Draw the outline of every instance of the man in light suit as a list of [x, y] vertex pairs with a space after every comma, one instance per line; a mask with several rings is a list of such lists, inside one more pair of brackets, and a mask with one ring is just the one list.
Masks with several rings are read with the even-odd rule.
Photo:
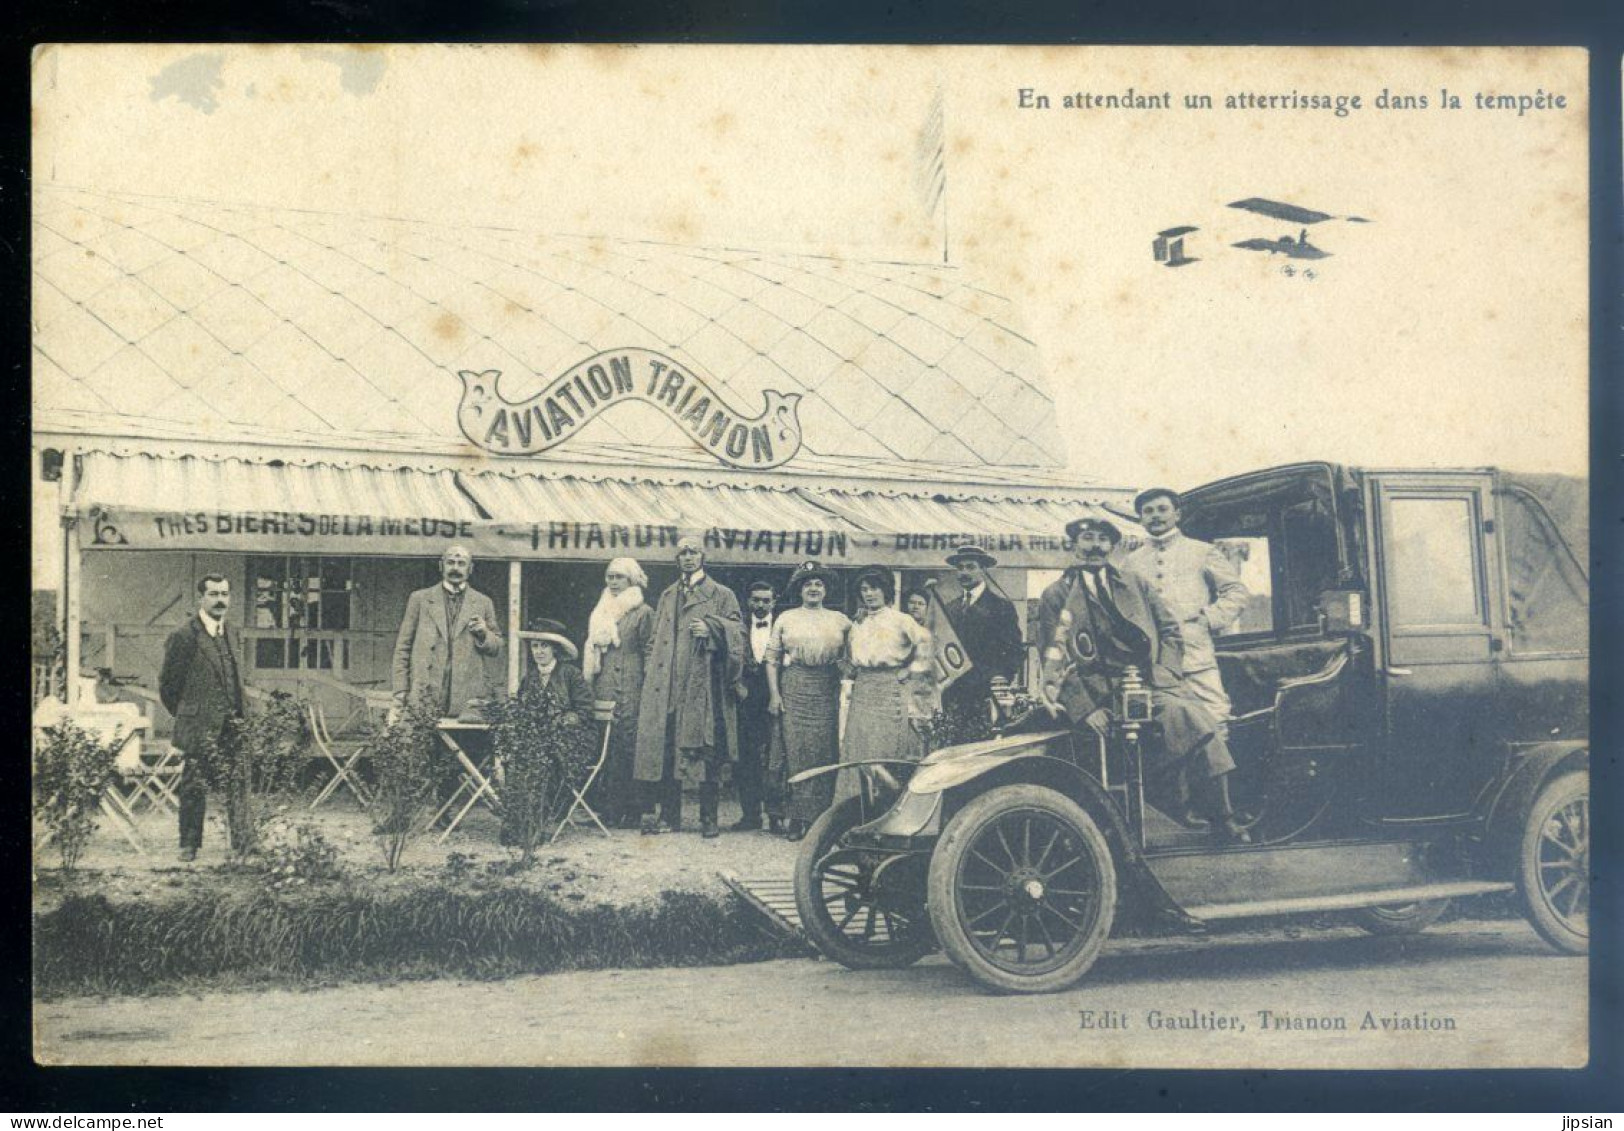
[[1126, 557], [1124, 568], [1144, 579], [1165, 602], [1179, 622], [1183, 644], [1183, 674], [1185, 689], [1205, 706], [1221, 725], [1231, 716], [1231, 704], [1223, 687], [1212, 638], [1232, 625], [1246, 607], [1248, 592], [1229, 557], [1210, 543], [1187, 537], [1179, 528], [1181, 499], [1167, 488], [1154, 488], [1142, 492], [1135, 498], [1135, 509], [1148, 537]]
[[459, 717], [470, 699], [485, 698], [491, 693], [486, 669], [487, 658], [501, 655], [503, 640], [497, 628], [495, 610], [489, 597], [469, 587], [473, 561], [467, 549], [457, 544], [446, 550], [440, 561], [441, 583], [411, 593], [394, 650], [392, 688], [397, 704], [401, 707], [426, 695], [442, 717]]
[[244, 692], [238, 665], [238, 639], [224, 621], [230, 606], [230, 582], [225, 576], [211, 573], [198, 581], [199, 610], [167, 638], [159, 681], [159, 700], [174, 717], [173, 744], [183, 755], [183, 770], [178, 784], [180, 860], [194, 861], [201, 846], [206, 808], [208, 763], [219, 743], [228, 739], [228, 724], [244, 714]]

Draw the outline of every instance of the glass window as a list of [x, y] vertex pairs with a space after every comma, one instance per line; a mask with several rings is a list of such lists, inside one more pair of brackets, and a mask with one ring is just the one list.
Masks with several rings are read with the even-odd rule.
[[1385, 551], [1389, 614], [1393, 626], [1478, 624], [1483, 622], [1477, 558], [1478, 540], [1471, 498], [1429, 498], [1389, 497], [1386, 501], [1388, 513], [1388, 544]]
[[349, 642], [333, 635], [350, 630], [355, 587], [349, 558], [287, 557], [254, 558], [249, 565], [253, 598], [254, 657], [256, 668], [332, 670], [349, 668]]
[[1248, 592], [1248, 601], [1237, 620], [1220, 635], [1227, 636], [1274, 632], [1273, 583], [1268, 539], [1264, 537], [1220, 538], [1215, 544], [1232, 562]]

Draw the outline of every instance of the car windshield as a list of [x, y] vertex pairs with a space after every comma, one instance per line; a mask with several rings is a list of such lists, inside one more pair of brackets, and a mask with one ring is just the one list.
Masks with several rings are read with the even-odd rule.
[[1344, 570], [1329, 468], [1318, 467], [1222, 484], [1192, 494], [1187, 502], [1185, 528], [1191, 535], [1214, 543], [1231, 558], [1249, 592], [1249, 600], [1235, 624], [1224, 633], [1225, 638], [1283, 636], [1319, 630], [1319, 597], [1325, 590], [1337, 587]]

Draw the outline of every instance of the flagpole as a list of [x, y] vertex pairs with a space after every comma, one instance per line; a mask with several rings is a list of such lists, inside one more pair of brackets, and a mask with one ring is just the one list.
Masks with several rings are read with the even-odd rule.
[[948, 174], [947, 157], [948, 151], [945, 106], [945, 94], [942, 98], [942, 224], [943, 246], [943, 266], [949, 265], [949, 223]]

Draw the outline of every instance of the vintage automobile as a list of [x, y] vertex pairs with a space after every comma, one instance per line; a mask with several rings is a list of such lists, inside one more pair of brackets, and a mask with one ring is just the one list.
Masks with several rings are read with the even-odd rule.
[[1077, 733], [1027, 698], [1006, 699], [994, 738], [937, 750], [920, 763], [867, 763], [860, 793], [828, 810], [803, 841], [796, 872], [796, 902], [804, 929], [824, 954], [854, 969], [904, 966], [939, 947], [981, 984], [1000, 991], [1051, 992], [1077, 982], [1115, 931], [1199, 931], [1223, 921], [1343, 910], [1376, 934], [1422, 931], [1455, 899], [1512, 890], [1536, 931], [1561, 952], [1587, 949], [1590, 876], [1588, 753], [1588, 512], [1584, 480], [1487, 470], [1380, 470], [1302, 463], [1229, 478], [1185, 495], [1183, 530], [1230, 552], [1253, 596], [1237, 627], [1218, 639], [1220, 670], [1232, 699], [1233, 791], [1253, 843], [1224, 845], [1167, 817], [1147, 795], [1141, 750], [1156, 739], [1145, 694], [1124, 678], [1109, 739]]

